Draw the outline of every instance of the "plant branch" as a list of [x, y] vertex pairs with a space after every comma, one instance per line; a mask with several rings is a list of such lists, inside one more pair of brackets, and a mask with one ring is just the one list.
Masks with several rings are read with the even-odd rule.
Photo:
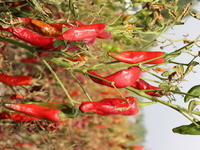
[[61, 81], [57, 75], [53, 70], [49, 64], [47, 63], [45, 59], [41, 57], [41, 59], [43, 62], [54, 76], [57, 81], [67, 96], [69, 100], [71, 105], [74, 106], [74, 104], [73, 100], [70, 95]]

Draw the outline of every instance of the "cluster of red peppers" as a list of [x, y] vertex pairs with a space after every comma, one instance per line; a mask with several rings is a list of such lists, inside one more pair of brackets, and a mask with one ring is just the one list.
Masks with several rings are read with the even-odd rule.
[[[66, 47], [65, 45], [68, 44], [67, 48], [68, 47], [67, 51], [72, 51], [80, 49], [79, 47], [73, 45], [70, 41], [81, 41], [85, 43], [87, 44], [85, 45], [92, 45], [95, 41], [96, 38], [102, 38], [104, 39], [111, 38], [111, 34], [106, 32], [106, 28], [105, 24], [102, 23], [86, 25], [80, 22], [75, 20], [74, 23], [48, 23], [38, 20], [23, 17], [17, 18], [16, 18], [12, 21], [17, 25], [13, 27], [4, 28], [4, 27], [0, 25], [0, 30], [2, 30], [7, 31], [11, 33], [16, 37], [26, 42], [31, 44], [31, 45], [39, 47], [40, 50], [60, 50]], [[40, 51], [39, 56], [44, 56], [50, 54], [47, 52], [41, 52]], [[64, 32], [62, 32], [64, 27], [68, 28], [69, 29]], [[62, 40], [67, 40], [68, 42], [65, 44]]]
[[[104, 77], [100, 76], [99, 74], [94, 71], [90, 70], [88, 71], [89, 75], [90, 78], [95, 82], [99, 84], [111, 87], [121, 88], [125, 88], [126, 87], [131, 86], [139, 90], [146, 90], [155, 89], [159, 89], [161, 88], [157, 87], [151, 85], [142, 79], [140, 78], [141, 72], [141, 70], [137, 67], [129, 67], [128, 69], [124, 69], [117, 72], [108, 76]], [[164, 62], [165, 61], [163, 57], [164, 53], [155, 51], [156, 52], [140, 51], [126, 51], [124, 52], [109, 52], [108, 54], [112, 57], [122, 62], [133, 64], [138, 63], [145, 62], [145, 64], [159, 64]], [[161, 96], [155, 92], [157, 91], [150, 91], [144, 93], [154, 96], [160, 97]], [[161, 58], [156, 58], [159, 57]]]
[[[2, 107], [19, 112], [25, 115], [15, 113], [9, 114], [5, 112], [1, 113], [0, 119], [12, 119], [18, 121], [28, 121], [32, 120], [43, 119], [48, 120], [52, 122], [57, 122], [61, 121], [64, 117], [71, 117], [73, 118], [83, 114], [92, 112], [103, 116], [118, 115], [116, 114], [127, 115], [133, 115], [137, 114], [138, 110], [138, 106], [136, 98], [132, 97], [126, 97], [125, 99], [119, 98], [106, 98], [98, 102], [90, 102], [92, 101], [82, 102], [79, 108], [73, 106], [67, 105], [57, 104], [38, 102], [27, 102], [26, 104], [4, 103]], [[141, 72], [140, 67], [130, 67], [127, 69], [123, 69], [115, 73], [105, 77], [101, 76], [94, 71], [90, 70], [88, 72], [89, 76], [94, 82], [105, 86], [119, 88], [123, 88], [131, 86], [134, 88], [141, 90], [148, 90], [152, 89], [154, 91], [148, 91], [144, 93], [154, 96], [161, 97], [154, 89], [160, 89], [159, 87], [155, 87], [140, 78]], [[118, 60], [128, 63], [138, 63], [146, 61], [145, 64], [158, 64], [164, 62], [164, 58], [161, 57], [163, 53], [161, 52], [143, 52], [139, 53], [138, 51], [130, 51], [126, 52], [114, 53], [110, 52], [109, 55]], [[0, 81], [10, 85], [15, 82], [15, 85], [28, 85], [32, 83], [31, 80], [32, 78], [28, 76], [18, 77], [13, 78], [13, 77], [7, 75], [1, 75], [0, 77]], [[155, 59], [155, 60], [150, 60], [148, 63], [148, 59]], [[5, 80], [5, 76], [8, 78]], [[154, 58], [160, 57], [156, 59]]]
[[[60, 50], [65, 48], [65, 43], [57, 45], [57, 41], [64, 42], [62, 41], [67, 40], [67, 44], [71, 44], [72, 41], [81, 41], [89, 45], [93, 44], [96, 38], [101, 38], [106, 39], [111, 37], [111, 34], [106, 32], [106, 27], [104, 23], [86, 25], [80, 22], [75, 20], [74, 23], [48, 23], [38, 20], [21, 17], [20, 18], [16, 18], [12, 21], [17, 24], [17, 26], [5, 28], [0, 25], [0, 30], [8, 31], [18, 38], [40, 48], [42, 50]], [[53, 122], [59, 122], [65, 117], [69, 117], [73, 118], [86, 113], [95, 113], [103, 116], [118, 115], [116, 114], [127, 115], [134, 115], [138, 113], [137, 99], [133, 97], [127, 97], [125, 98], [106, 98], [98, 102], [87, 101], [82, 103], [79, 108], [74, 106], [39, 102], [29, 102], [24, 104], [4, 103], [3, 107], [24, 114], [2, 112], [0, 115], [0, 119], [12, 119], [18, 121], [30, 121], [40, 119], [44, 119]], [[155, 89], [160, 89], [159, 87], [155, 87], [140, 78], [141, 72], [140, 67], [128, 67], [130, 68], [120, 70], [113, 74], [103, 77], [94, 71], [89, 69], [88, 73], [89, 77], [96, 83], [106, 86], [116, 88], [125, 88], [130, 86], [139, 90], [153, 90], [144, 92], [149, 95], [160, 97], [160, 94], [157, 93]], [[163, 52], [155, 51], [156, 52], [140, 51], [125, 51], [123, 52], [108, 52], [108, 55], [121, 62], [132, 64], [138, 63], [147, 64], [159, 64], [165, 61]], [[32, 76], [18, 76], [14, 77], [8, 75], [0, 74], [0, 81], [8, 85], [32, 85]], [[81, 54], [80, 57], [74, 58], [67, 58], [68, 60], [73, 61], [82, 60], [87, 59]], [[75, 50], [78, 48], [70, 45], [67, 51]], [[27, 62], [37, 61], [39, 60], [33, 58], [33, 60], [27, 59], [21, 61]], [[40, 57], [49, 54], [47, 53], [41, 52]], [[63, 31], [64, 26], [68, 28], [64, 33]]]
[[[148, 83], [142, 79], [140, 78], [141, 72], [140, 68], [138, 67], [130, 67], [127, 69], [125, 69], [118, 71], [115, 73], [105, 77], [100, 76], [99, 74], [94, 71], [90, 70], [88, 72], [89, 77], [96, 83], [106, 86], [116, 88], [124, 88], [130, 86], [139, 90], [153, 90], [151, 91], [144, 92], [149, 95], [160, 97], [160, 93], [159, 95], [154, 89], [161, 89], [161, 88], [153, 86]], [[81, 104], [80, 109], [83, 112], [91, 112], [104, 116], [114, 115], [118, 114], [125, 115], [132, 115], [137, 114], [138, 110], [137, 102], [135, 98], [133, 97], [127, 97], [126, 100], [118, 98], [110, 98], [104, 99], [99, 102], [92, 102], [88, 101]], [[133, 64], [137, 63], [154, 64], [159, 64], [164, 62], [165, 61], [163, 57], [164, 53], [162, 52], [158, 52], [138, 51], [127, 51], [123, 52], [109, 52], [108, 55], [122, 62], [127, 63]]]

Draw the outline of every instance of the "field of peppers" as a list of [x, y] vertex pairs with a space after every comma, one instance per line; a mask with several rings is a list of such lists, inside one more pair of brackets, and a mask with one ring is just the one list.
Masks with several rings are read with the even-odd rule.
[[[0, 149], [7, 150], [26, 150], [30, 149], [35, 150], [45, 149], [54, 150], [131, 150], [146, 149], [143, 143], [145, 131], [142, 124], [142, 107], [158, 103], [162, 104], [181, 114], [189, 120], [192, 124], [179, 126], [172, 129], [174, 133], [200, 135], [198, 117], [200, 113], [195, 107], [200, 104], [199, 97], [200, 83], [191, 87], [187, 93], [181, 91], [180, 83], [185, 82], [184, 77], [192, 72], [199, 63], [195, 59], [200, 56], [198, 51], [195, 55], [192, 51], [193, 46], [198, 46], [200, 35], [193, 41], [183, 37], [184, 46], [167, 53], [163, 51], [166, 41], [173, 43], [173, 40], [165, 38], [164, 34], [168, 28], [184, 24], [183, 19], [188, 16], [200, 19], [199, 15], [192, 8], [193, 2], [187, 2], [180, 5], [179, 1], [143, 1], [87, 0], [17, 0], [13, 1], [0, 2], [0, 95]], [[183, 53], [193, 57], [188, 64], [176, 62], [176, 57], [180, 57]], [[173, 103], [175, 95], [182, 95], [184, 100], [188, 107], [183, 107]], [[143, 73], [148, 73], [158, 79], [154, 81], [143, 78]], [[166, 64], [174, 65], [169, 69], [164, 68]], [[162, 47], [157, 46], [159, 42], [163, 43]], [[167, 102], [161, 98], [168, 98]], [[165, 41], [159, 41], [162, 37]]]

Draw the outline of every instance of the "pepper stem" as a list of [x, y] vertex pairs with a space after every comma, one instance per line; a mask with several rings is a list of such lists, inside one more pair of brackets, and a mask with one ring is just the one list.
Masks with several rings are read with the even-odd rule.
[[158, 103], [154, 101], [150, 102], [145, 102], [137, 101], [138, 103], [138, 107], [141, 108], [145, 106], [151, 105], [156, 103]]
[[57, 75], [53, 70], [49, 64], [47, 63], [45, 59], [40, 57], [43, 62], [54, 76], [57, 81], [60, 85], [63, 90], [67, 96], [69, 100], [71, 105], [74, 106], [74, 104], [73, 100], [65, 87]]

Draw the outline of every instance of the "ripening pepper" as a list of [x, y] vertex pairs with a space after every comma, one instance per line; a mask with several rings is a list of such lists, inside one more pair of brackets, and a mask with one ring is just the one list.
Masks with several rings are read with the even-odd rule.
[[[130, 86], [140, 77], [141, 71], [138, 67], [129, 67], [128, 69], [124, 69], [117, 72], [108, 76], [104, 77], [102, 77], [94, 71], [90, 70], [87, 72], [90, 74], [89, 77], [95, 82], [99, 84], [111, 87], [113, 87], [112, 84], [105, 81], [103, 81], [106, 80], [112, 82], [114, 82], [115, 87], [120, 88], [122, 88]], [[104, 80], [102, 80], [98, 78], [93, 77], [96, 76], [101, 78], [104, 79]], [[93, 75], [95, 76], [91, 76], [91, 75]]]
[[[108, 55], [119, 61], [132, 64], [139, 63], [152, 59], [157, 58], [155, 57], [163, 56], [164, 54], [164, 52], [156, 51], [125, 51], [123, 52], [108, 52]], [[162, 57], [145, 63], [146, 64], [159, 64], [165, 62], [165, 61], [164, 57]]]
[[[132, 87], [139, 90], [143, 90], [156, 89], [162, 89], [160, 87], [156, 87], [151, 85], [142, 79], [140, 78], [136, 80], [135, 83], [132, 84]], [[155, 92], [157, 91], [149, 91], [145, 92], [145, 93], [152, 96], [160, 97], [161, 95], [157, 93]]]
[[138, 109], [137, 102], [135, 97], [126, 97], [126, 101], [125, 99], [117, 98], [108, 98], [104, 99], [99, 102], [90, 102], [92, 101], [82, 102], [82, 103], [79, 108], [83, 113], [91, 112], [95, 113], [99, 115], [105, 116], [118, 115], [124, 115], [128, 116], [129, 115], [134, 115], [138, 113]]

